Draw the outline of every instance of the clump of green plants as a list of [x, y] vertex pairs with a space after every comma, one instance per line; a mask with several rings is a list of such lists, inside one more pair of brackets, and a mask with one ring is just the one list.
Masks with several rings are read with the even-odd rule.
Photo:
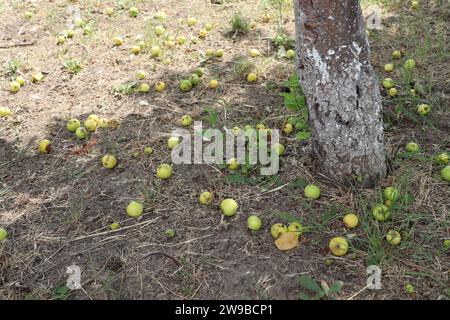
[[76, 59], [69, 59], [64, 62], [64, 66], [70, 73], [75, 74], [79, 73], [82, 69], [82, 65], [81, 62]]
[[300, 292], [299, 297], [302, 300], [314, 300], [329, 299], [333, 300], [335, 295], [342, 289], [343, 285], [343, 281], [338, 281], [330, 286], [327, 285], [326, 282], [322, 281], [318, 283], [312, 278], [305, 275], [299, 276], [299, 285], [308, 292]]
[[249, 73], [255, 69], [255, 64], [248, 58], [244, 56], [239, 56], [233, 60], [233, 70], [234, 74], [238, 77], [242, 77], [247, 75]]
[[245, 17], [239, 12], [235, 12], [232, 16], [229, 23], [230, 23], [231, 31], [230, 29], [230, 34], [234, 36], [246, 34], [250, 29], [250, 25], [248, 19]]
[[12, 79], [13, 77], [14, 79], [17, 74], [17, 72], [21, 65], [21, 64], [20, 60], [16, 59], [12, 59], [8, 61], [3, 65], [3, 74], [4, 76]]
[[120, 85], [114, 89], [115, 93], [121, 94], [124, 95], [129, 95], [135, 92], [138, 86], [138, 83], [136, 82], [128, 82]]

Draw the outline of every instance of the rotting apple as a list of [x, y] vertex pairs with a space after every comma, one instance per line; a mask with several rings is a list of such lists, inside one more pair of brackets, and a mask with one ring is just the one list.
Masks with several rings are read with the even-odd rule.
[[271, 230], [271, 234], [274, 239], [278, 239], [282, 234], [288, 232], [288, 230], [286, 226], [284, 224], [280, 223], [275, 223], [277, 224], [272, 225]]
[[384, 205], [376, 205], [372, 210], [372, 214], [374, 218], [378, 221], [382, 222], [387, 220], [390, 216], [390, 212], [388, 207]]
[[425, 116], [429, 114], [431, 110], [431, 106], [427, 104], [420, 104], [417, 108], [417, 113], [423, 116]]
[[347, 253], [349, 246], [349, 245], [346, 239], [342, 237], [335, 237], [330, 240], [329, 244], [329, 248], [332, 254], [336, 256], [343, 256]]
[[50, 152], [52, 148], [51, 146], [51, 142], [49, 140], [45, 139], [43, 140], [41, 140], [38, 145], [38, 149], [41, 154], [46, 154]]
[[297, 221], [290, 222], [287, 228], [288, 233], [289, 232], [293, 232], [297, 234], [297, 236], [301, 236], [301, 235], [303, 232], [303, 227], [301, 223]]

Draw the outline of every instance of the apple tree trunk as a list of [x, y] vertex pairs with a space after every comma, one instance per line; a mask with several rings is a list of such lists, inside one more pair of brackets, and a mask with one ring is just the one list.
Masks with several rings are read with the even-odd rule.
[[312, 156], [320, 175], [342, 185], [356, 184], [369, 187], [386, 174], [386, 167], [382, 119], [382, 105], [378, 81], [369, 60], [370, 52], [361, 9], [358, 0], [294, 0], [295, 6], [296, 33], [299, 77], [307, 99], [311, 132]]

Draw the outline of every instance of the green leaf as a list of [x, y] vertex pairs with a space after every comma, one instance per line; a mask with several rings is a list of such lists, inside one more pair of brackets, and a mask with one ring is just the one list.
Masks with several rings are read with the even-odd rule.
[[305, 131], [301, 131], [296, 133], [296, 139], [301, 140], [308, 140], [310, 137], [310, 132]]
[[307, 293], [300, 292], [299, 295], [299, 299], [304, 300], [312, 300], [311, 297], [306, 294]]
[[323, 291], [319, 284], [312, 278], [308, 276], [303, 275], [299, 277], [299, 284], [303, 287], [316, 293], [320, 293], [323, 292]]
[[329, 289], [328, 295], [333, 294], [339, 292], [342, 288], [344, 283], [342, 281], [338, 281], [334, 283]]

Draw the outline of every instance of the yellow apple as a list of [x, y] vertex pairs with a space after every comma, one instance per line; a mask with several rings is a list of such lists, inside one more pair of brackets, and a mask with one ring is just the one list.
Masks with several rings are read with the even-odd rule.
[[159, 25], [155, 27], [155, 34], [158, 36], [160, 36], [164, 34], [165, 30], [165, 28], [161, 25]]
[[260, 52], [256, 49], [251, 49], [249, 52], [250, 57], [255, 58], [259, 56], [260, 54]]
[[141, 47], [138, 45], [134, 45], [136, 46], [132, 46], [131, 51], [133, 54], [138, 55], [141, 51]]
[[12, 81], [10, 84], [9, 88], [10, 92], [15, 93], [19, 91], [21, 86], [19, 82], [16, 81]]
[[335, 237], [330, 240], [329, 244], [329, 248], [332, 254], [336, 256], [342, 256], [346, 254], [348, 250], [349, 245], [346, 239], [342, 237]]
[[58, 37], [57, 35], [57, 44], [60, 45], [64, 44], [65, 40], [65, 37], [63, 35], [59, 35]]
[[390, 63], [388, 65], [387, 63], [384, 67], [384, 70], [387, 72], [392, 72], [394, 69], [394, 64]]
[[131, 217], [136, 218], [142, 215], [144, 208], [143, 204], [139, 202], [135, 201], [131, 201], [128, 205], [126, 209], [127, 214]]
[[43, 154], [49, 153], [51, 150], [51, 142], [49, 140], [45, 139], [41, 141], [40, 140], [38, 147], [39, 152]]
[[159, 57], [161, 54], [161, 48], [158, 46], [152, 46], [150, 50], [150, 53], [152, 57]]
[[218, 87], [219, 83], [217, 80], [214, 79], [210, 81], [209, 84], [209, 88], [214, 89], [216, 89]]
[[123, 44], [123, 42], [124, 42], [122, 37], [116, 36], [118, 37], [114, 37], [113, 39], [113, 43], [115, 46], [119, 46]]
[[66, 127], [69, 132], [75, 132], [81, 125], [80, 121], [77, 119], [71, 119], [67, 122]]
[[178, 45], [182, 45], [186, 42], [186, 38], [182, 35], [181, 35], [177, 37], [176, 40], [176, 41]]
[[98, 127], [104, 129], [108, 127], [108, 121], [109, 123], [108, 119], [104, 118], [100, 118], [98, 121]]
[[249, 73], [247, 76], [247, 82], [252, 83], [257, 81], [257, 75], [254, 73]]
[[233, 199], [228, 198], [228, 199], [223, 200], [220, 205], [222, 212], [225, 216], [234, 216], [238, 208], [238, 206], [237, 202]]
[[191, 27], [197, 24], [197, 19], [193, 17], [189, 17], [187, 21], [188, 26], [192, 26]]
[[315, 200], [319, 198], [321, 193], [320, 188], [317, 186], [313, 184], [310, 184], [305, 187], [304, 192], [305, 197], [311, 200]]
[[0, 117], [7, 117], [12, 115], [12, 113], [10, 109], [11, 108], [5, 107], [0, 107]]
[[138, 91], [142, 93], [146, 93], [150, 91], [150, 87], [149, 84], [145, 83], [142, 83], [139, 87]]
[[262, 225], [262, 221], [259, 217], [255, 215], [252, 215], [248, 217], [247, 221], [247, 225], [249, 229], [253, 231], [257, 231], [261, 229]]
[[16, 82], [20, 84], [21, 88], [24, 84], [25, 86], [26, 81], [25, 80], [22, 76], [18, 76], [15, 80]]
[[166, 86], [164, 82], [160, 81], [156, 83], [155, 86], [155, 90], [159, 92], [161, 92], [165, 90]]
[[117, 160], [115, 156], [111, 155], [107, 155], [103, 156], [101, 161], [103, 166], [108, 169], [113, 169], [117, 164]]
[[214, 56], [219, 58], [223, 57], [224, 53], [224, 50], [223, 49], [219, 49], [214, 52]]
[[346, 227], [350, 229], [354, 228], [358, 225], [359, 221], [358, 216], [352, 213], [348, 214], [346, 214], [343, 219], [343, 221]]
[[277, 223], [273, 225], [272, 224], [271, 230], [271, 234], [273, 238], [277, 239], [284, 233], [288, 232], [288, 231], [287, 227], [283, 224], [281, 223]]
[[0, 227], [0, 242], [4, 241], [7, 238], [8, 234], [6, 230], [4, 228]]
[[114, 222], [110, 225], [110, 229], [112, 230], [116, 230], [120, 228], [120, 224], [118, 222]]
[[386, 235], [386, 240], [392, 245], [396, 245], [400, 244], [401, 240], [401, 236], [399, 232], [394, 230], [389, 230], [387, 234]]
[[112, 16], [114, 12], [114, 9], [110, 7], [107, 7], [105, 10], [105, 14], [108, 16]]
[[236, 170], [240, 167], [239, 166], [238, 162], [236, 158], [232, 158], [227, 162], [228, 166], [228, 169], [231, 170]]
[[79, 139], [84, 139], [88, 136], [88, 132], [85, 127], [80, 127], [76, 129], [75, 134]]
[[145, 71], [141, 70], [139, 70], [136, 75], [137, 79], [142, 80], [147, 78], [147, 75]]
[[206, 38], [207, 34], [208, 36], [208, 31], [205, 29], [201, 29], [199, 32], [199, 38], [203, 38], [202, 39]]
[[190, 126], [192, 123], [192, 117], [188, 115], [183, 115], [180, 120], [181, 125], [186, 126]]
[[169, 149], [174, 149], [180, 142], [180, 138], [176, 136], [173, 136], [169, 138], [167, 142]]
[[288, 134], [292, 133], [294, 128], [292, 124], [288, 123], [286, 123], [283, 129], [283, 132], [287, 134]]
[[98, 115], [94, 114], [90, 114], [87, 119], [92, 120], [96, 122], [98, 125], [98, 123], [100, 119]]
[[200, 193], [199, 202], [202, 204], [207, 205], [212, 203], [214, 199], [214, 197], [212, 193], [207, 191]]
[[163, 179], [167, 179], [173, 174], [173, 170], [171, 165], [167, 164], [161, 164], [157, 169], [156, 173], [159, 178], [165, 180]]
[[84, 123], [84, 126], [87, 130], [91, 132], [95, 132], [97, 128], [97, 122], [95, 120], [91, 119], [87, 119]]

